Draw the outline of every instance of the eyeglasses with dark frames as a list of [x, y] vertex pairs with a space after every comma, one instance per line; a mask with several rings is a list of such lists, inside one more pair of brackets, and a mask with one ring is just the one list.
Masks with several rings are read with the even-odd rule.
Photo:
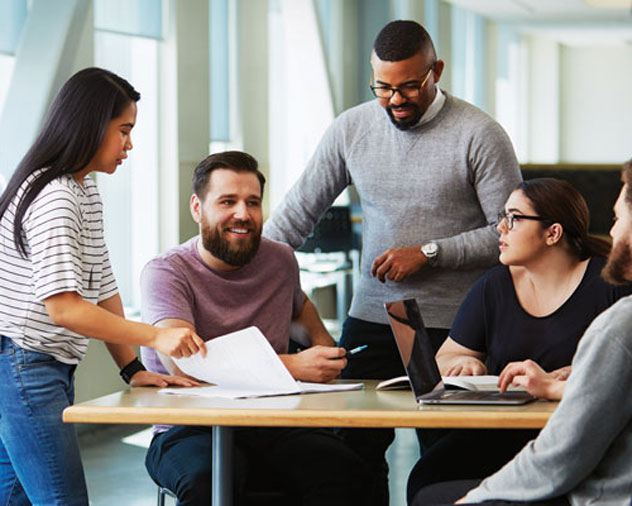
[[533, 216], [517, 214], [513, 213], [508, 213], [503, 211], [498, 214], [498, 224], [505, 222], [508, 230], [512, 230], [516, 221], [523, 219], [535, 221], [546, 222], [554, 223], [549, 218], [538, 216]]
[[375, 96], [382, 99], [391, 99], [397, 91], [403, 98], [409, 99], [418, 97], [426, 84], [435, 66], [435, 62], [433, 62], [426, 74], [424, 78], [420, 84], [406, 84], [398, 87], [382, 86], [377, 86], [370, 84], [370, 88]]

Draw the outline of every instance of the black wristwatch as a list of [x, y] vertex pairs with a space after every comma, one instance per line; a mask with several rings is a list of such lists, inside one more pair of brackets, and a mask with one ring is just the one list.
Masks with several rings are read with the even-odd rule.
[[137, 359], [139, 358], [134, 358], [133, 360], [120, 370], [120, 375], [125, 382], [129, 384], [134, 374], [140, 371], [145, 371], [146, 369], [142, 363]]

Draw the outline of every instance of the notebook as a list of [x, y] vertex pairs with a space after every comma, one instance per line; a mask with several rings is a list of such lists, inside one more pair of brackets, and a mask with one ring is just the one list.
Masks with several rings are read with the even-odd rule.
[[412, 299], [385, 303], [390, 325], [414, 394], [419, 404], [480, 404], [503, 405], [522, 405], [536, 399], [525, 391], [511, 391], [503, 393], [493, 391], [446, 390], [434, 356], [430, 339], [427, 332], [416, 300]]

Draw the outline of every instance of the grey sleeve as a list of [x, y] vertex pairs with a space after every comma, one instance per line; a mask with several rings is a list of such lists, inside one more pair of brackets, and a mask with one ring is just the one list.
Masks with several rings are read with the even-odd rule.
[[466, 502], [480, 502], [491, 499], [525, 501], [533, 501], [565, 495], [574, 489], [590, 475], [596, 476], [604, 473], [595, 470], [605, 458], [613, 443], [630, 421], [631, 415], [630, 389], [632, 385], [631, 351], [625, 344], [625, 325], [610, 323], [617, 317], [608, 311], [596, 319], [580, 342], [563, 400], [535, 441], [529, 442], [518, 455], [498, 472], [484, 480], [481, 485], [468, 493]]
[[346, 168], [343, 137], [344, 133], [339, 126], [340, 120], [336, 120], [327, 130], [300, 178], [289, 191], [282, 202], [275, 210], [264, 226], [263, 233], [265, 237], [288, 244], [295, 249], [301, 246], [314, 227], [320, 217], [332, 204], [337, 197], [351, 182], [351, 178]]
[[495, 227], [498, 212], [502, 210], [505, 202], [511, 192], [522, 180], [518, 163], [510, 139], [498, 123], [489, 121], [484, 128], [480, 128], [473, 136], [468, 151], [468, 163], [471, 173], [472, 183], [477, 194], [480, 206], [488, 225], [480, 228], [466, 231], [454, 236], [435, 240], [440, 249], [437, 265], [440, 267], [454, 269], [478, 266], [488, 266], [496, 263], [498, 256], [498, 234]]

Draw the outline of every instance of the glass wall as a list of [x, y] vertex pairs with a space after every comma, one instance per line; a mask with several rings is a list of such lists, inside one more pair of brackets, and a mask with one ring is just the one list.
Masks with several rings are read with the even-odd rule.
[[[11, 80], [15, 59], [15, 54], [23, 27], [27, 17], [27, 0], [5, 0], [0, 3], [0, 116], [2, 113], [3, 107]], [[0, 191], [4, 187], [5, 183], [4, 177], [0, 173]]]
[[[173, 206], [185, 219], [188, 190], [184, 176], [205, 152], [188, 149], [187, 136], [202, 131], [195, 122], [187, 129], [191, 109], [210, 121], [210, 133], [203, 132], [205, 149], [246, 149], [258, 158], [269, 177], [267, 200], [273, 209], [300, 174], [328, 125], [345, 109], [372, 98], [368, 87], [370, 75], [369, 56], [374, 37], [385, 23], [396, 18], [415, 19], [426, 26], [447, 66], [440, 85], [447, 91], [477, 105], [497, 119], [510, 134], [521, 162], [572, 162], [621, 161], [629, 150], [623, 121], [632, 107], [625, 89], [632, 80], [629, 45], [598, 38], [564, 37], [566, 28], [496, 20], [471, 11], [467, 2], [390, 0], [92, 0], [90, 21], [83, 29], [94, 44], [94, 64], [111, 69], [129, 79], [142, 93], [134, 136], [135, 148], [115, 178], [97, 177], [105, 199], [107, 237], [125, 304], [138, 305], [138, 276], [144, 262], [173, 243], [178, 234], [169, 232], [169, 241], [164, 241], [166, 223]], [[0, 115], [11, 84], [29, 12], [28, 0], [1, 0], [0, 5]], [[182, 42], [165, 28], [174, 26], [174, 17], [203, 11], [208, 33], [201, 46], [188, 39], [191, 49], [180, 53], [172, 45]], [[178, 93], [202, 76], [204, 103], [187, 103], [186, 116]], [[64, 60], [50, 81], [64, 82], [77, 62]], [[181, 64], [198, 48], [204, 52], [208, 67]], [[597, 84], [582, 75], [596, 64], [603, 79]], [[166, 173], [175, 184], [164, 184]], [[175, 228], [182, 227], [182, 220], [175, 219]]]
[[139, 307], [138, 279], [144, 264], [159, 252], [159, 118], [160, 96], [159, 64], [162, 39], [162, 1], [120, 0], [117, 9], [111, 0], [95, 0], [94, 65], [111, 70], [127, 79], [141, 94], [136, 125], [132, 133], [133, 148], [124, 164], [113, 177], [99, 174], [97, 179], [104, 204], [105, 228], [106, 240], [124, 304], [128, 307]]

